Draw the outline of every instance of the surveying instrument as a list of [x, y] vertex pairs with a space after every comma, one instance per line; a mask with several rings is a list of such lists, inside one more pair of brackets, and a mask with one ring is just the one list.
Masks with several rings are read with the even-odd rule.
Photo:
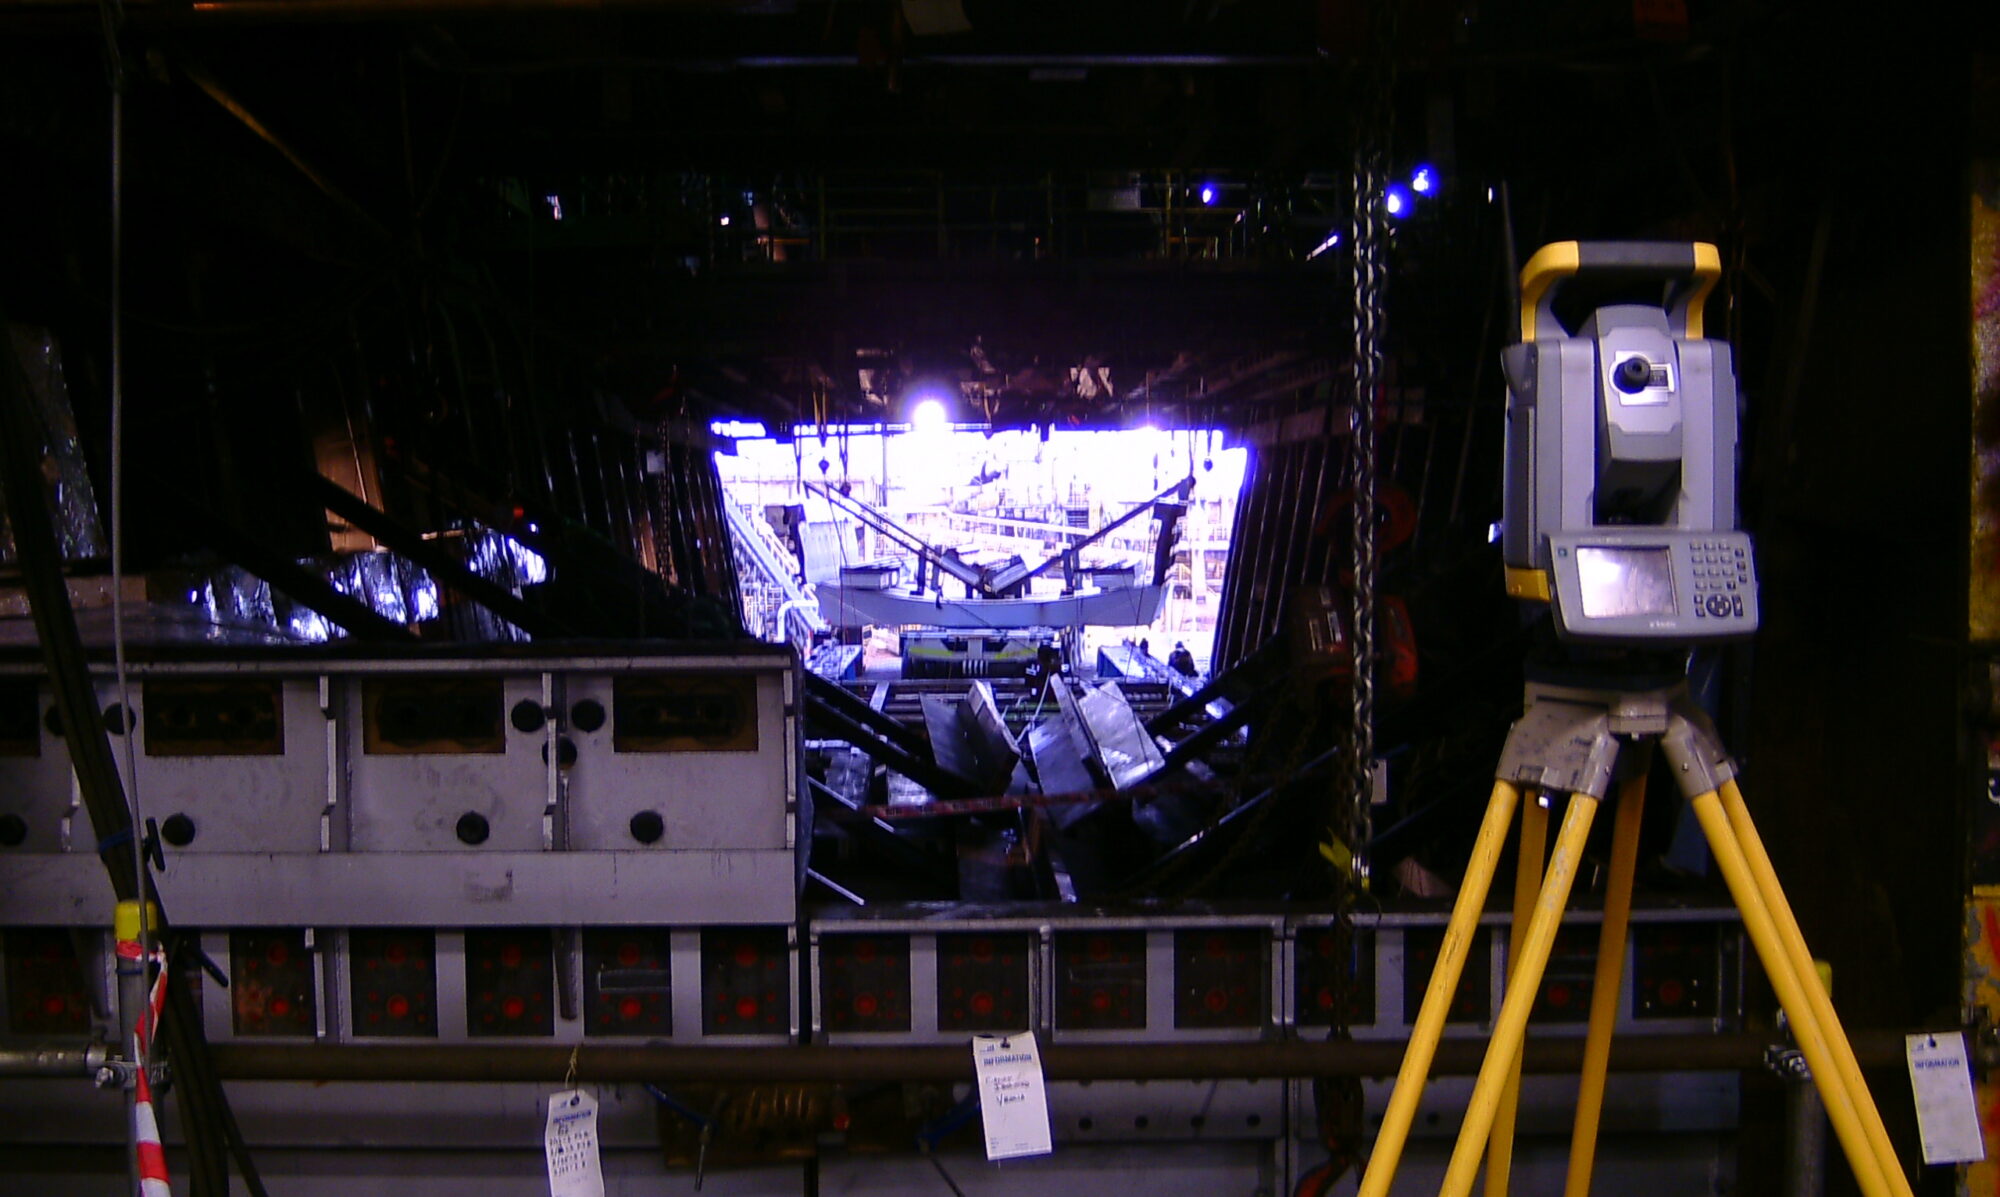
[[[1507, 1193], [1525, 1028], [1599, 805], [1614, 802], [1615, 823], [1565, 1197], [1588, 1194], [1622, 972], [1648, 767], [1657, 745], [1697, 819], [1813, 1077], [1864, 1197], [1909, 1197], [1911, 1190], [1736, 783], [1736, 767], [1686, 684], [1689, 649], [1746, 637], [1758, 626], [1757, 590], [1751, 543], [1736, 527], [1737, 390], [1729, 344], [1703, 338], [1703, 305], [1721, 272], [1717, 249], [1708, 243], [1568, 242], [1544, 246], [1521, 271], [1521, 339], [1502, 353], [1508, 392], [1503, 548], [1509, 594], [1551, 607], [1557, 650], [1529, 666], [1524, 713], [1509, 733], [1486, 810], [1358, 1196], [1388, 1196], [1513, 816], [1520, 808], [1521, 834], [1505, 995], [1439, 1195], [1466, 1196], [1485, 1157], [1487, 1197]], [[1658, 297], [1657, 302], [1605, 304], [1566, 325], [1558, 302], [1612, 289]], [[1564, 793], [1568, 803], [1543, 872], [1549, 802]]]

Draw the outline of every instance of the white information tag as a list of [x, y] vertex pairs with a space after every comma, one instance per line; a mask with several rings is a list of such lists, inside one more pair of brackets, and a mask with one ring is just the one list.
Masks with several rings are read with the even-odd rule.
[[597, 1128], [598, 1103], [592, 1095], [581, 1090], [562, 1090], [549, 1095], [545, 1135], [545, 1149], [551, 1197], [604, 1197]]
[[1052, 1139], [1044, 1079], [1035, 1038], [1031, 1031], [1008, 1035], [974, 1035], [972, 1044], [987, 1158], [993, 1161], [1051, 1153]]
[[1923, 1157], [1926, 1165], [1984, 1161], [1985, 1154], [1963, 1033], [1918, 1033], [1906, 1036], [1906, 1053], [1918, 1120]]

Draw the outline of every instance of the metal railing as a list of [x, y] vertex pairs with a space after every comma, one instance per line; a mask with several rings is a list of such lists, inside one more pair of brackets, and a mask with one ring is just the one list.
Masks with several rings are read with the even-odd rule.
[[792, 644], [802, 655], [810, 651], [815, 634], [827, 630], [810, 583], [801, 583], [801, 569], [795, 557], [763, 521], [745, 512], [737, 502], [725, 500], [723, 504], [728, 519], [734, 549], [745, 568], [739, 570], [744, 580], [744, 601], [746, 620], [753, 621], [761, 638]]

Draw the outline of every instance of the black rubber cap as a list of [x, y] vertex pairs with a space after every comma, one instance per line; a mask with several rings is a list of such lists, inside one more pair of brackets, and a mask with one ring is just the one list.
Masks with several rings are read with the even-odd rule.
[[540, 703], [530, 700], [522, 700], [513, 707], [509, 717], [513, 726], [518, 732], [529, 733], [541, 730], [545, 724], [546, 719], [544, 710]]
[[476, 812], [468, 812], [460, 817], [455, 827], [455, 834], [460, 841], [468, 845], [477, 845], [485, 842], [490, 837], [490, 826], [486, 817]]
[[601, 729], [606, 721], [606, 711], [601, 703], [593, 699], [584, 699], [573, 705], [571, 713], [571, 723], [578, 730], [585, 733], [593, 733]]
[[654, 811], [648, 810], [636, 813], [630, 818], [629, 829], [634, 840], [642, 844], [651, 844], [657, 842], [664, 834], [664, 822], [662, 816]]
[[177, 813], [170, 816], [161, 823], [159, 830], [161, 838], [167, 843], [175, 847], [185, 847], [191, 843], [196, 835], [196, 826], [193, 820], [184, 813]]

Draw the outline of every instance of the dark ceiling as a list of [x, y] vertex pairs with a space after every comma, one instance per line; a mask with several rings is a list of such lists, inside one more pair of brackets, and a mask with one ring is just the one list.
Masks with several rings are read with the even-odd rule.
[[[93, 5], [0, 5], [0, 148], [23, 187], [0, 199], [12, 228], [39, 230], [5, 250], [7, 310], [48, 325], [90, 327], [104, 307], [108, 70], [126, 86], [127, 297], [140, 353], [164, 387], [240, 369], [261, 384], [387, 356], [411, 388], [479, 386], [785, 420], [832, 413], [892, 420], [894, 390], [919, 375], [990, 381], [988, 411], [1016, 423], [1050, 415], [1037, 387], [1091, 360], [1112, 370], [1116, 403], [1191, 404], [1177, 419], [1241, 423], [1297, 388], [1250, 378], [1262, 363], [1338, 353], [1348, 325], [1342, 254], [1310, 255], [1349, 219], [1346, 177], [1358, 115], [1386, 96], [1392, 168], [1436, 161], [1450, 185], [1398, 246], [1421, 318], [1406, 323], [1404, 355], [1464, 358], [1492, 296], [1497, 227], [1486, 189], [1511, 180], [1524, 239], [1587, 220], [1605, 230], [1755, 237], [1757, 172], [1731, 162], [1732, 143], [1805, 116], [1798, 98], [1758, 92], [1794, 14], [1771, 3], [1705, 6], [1649, 26], [1619, 3], [1385, 5], [1396, 27], [1370, 35], [1367, 4], [1281, 0], [1073, 3], [631, 3], [224, 0], [128, 5], [111, 55]], [[1072, 419], [1120, 419], [1099, 400], [1060, 413]], [[1755, 123], [1736, 113], [1743, 92], [1761, 104]]]

